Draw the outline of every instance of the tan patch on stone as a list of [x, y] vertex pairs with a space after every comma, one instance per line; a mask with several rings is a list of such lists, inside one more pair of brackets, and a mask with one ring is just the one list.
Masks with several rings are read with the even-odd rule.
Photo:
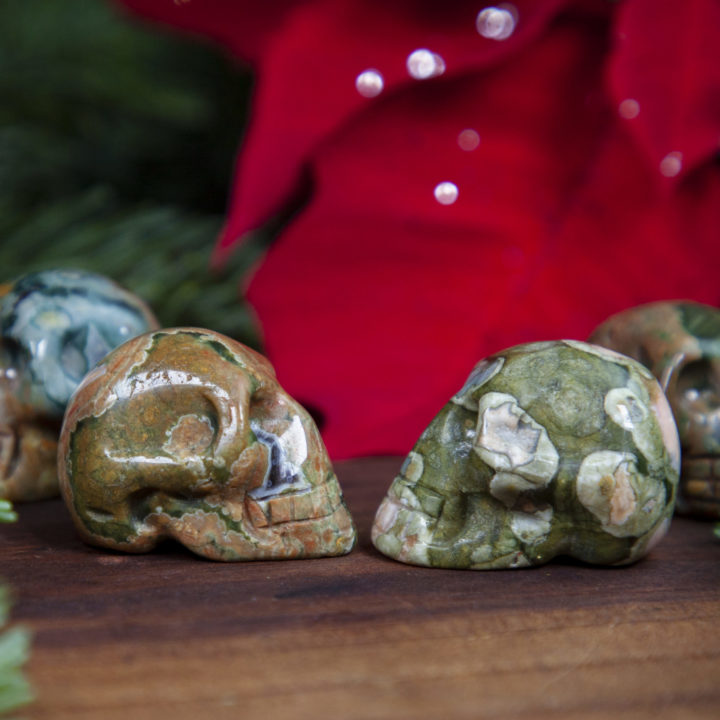
[[626, 521], [633, 513], [636, 507], [636, 501], [634, 492], [630, 484], [630, 475], [627, 470], [626, 466], [623, 464], [618, 467], [613, 478], [608, 478], [612, 485], [611, 494], [609, 498], [609, 523], [613, 525], [619, 525]]
[[177, 458], [182, 459], [199, 455], [210, 446], [214, 438], [214, 431], [210, 422], [207, 418], [190, 415], [183, 415], [169, 433], [168, 441], [163, 445], [166, 451]]

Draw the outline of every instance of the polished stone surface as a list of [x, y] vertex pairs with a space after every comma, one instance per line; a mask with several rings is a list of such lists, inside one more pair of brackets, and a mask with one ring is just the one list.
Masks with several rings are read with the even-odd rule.
[[678, 426], [683, 456], [678, 502], [679, 511], [704, 517], [720, 519], [720, 309], [688, 301], [668, 301], [639, 306], [612, 316], [593, 332], [591, 341], [630, 356], [645, 364], [658, 379], [669, 400]]
[[355, 530], [317, 428], [307, 412], [279, 387], [272, 365], [259, 354], [229, 338], [207, 330], [180, 328], [145, 334], [117, 348], [83, 381], [66, 412], [59, 449], [60, 487], [81, 537], [91, 544], [132, 552], [149, 551], [163, 538], [175, 539], [197, 554], [217, 560], [285, 559], [346, 554], [355, 545]]
[[0, 496], [19, 501], [32, 500], [57, 494], [56, 454], [60, 423], [68, 400], [82, 378], [108, 351], [137, 334], [158, 327], [158, 323], [144, 302], [109, 279], [92, 273], [67, 270], [48, 270], [23, 276], [10, 285], [0, 300], [0, 459]]
[[560, 554], [593, 564], [630, 564], [644, 555], [667, 531], [674, 506], [679, 465], [679, 443], [670, 408], [657, 382], [643, 366], [633, 360], [593, 345], [570, 340], [516, 346], [478, 363], [461, 390], [440, 411], [409, 454], [376, 514], [372, 541], [381, 552], [403, 562], [434, 567], [480, 569], [520, 567], [543, 564]]

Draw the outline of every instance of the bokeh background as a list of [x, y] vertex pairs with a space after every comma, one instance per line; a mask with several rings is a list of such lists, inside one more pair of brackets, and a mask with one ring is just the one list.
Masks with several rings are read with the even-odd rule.
[[251, 86], [251, 76], [212, 46], [130, 20], [111, 3], [80, 0], [6, 0], [0, 8], [0, 284], [36, 269], [63, 267], [87, 269], [106, 274], [148, 300], [165, 326], [184, 325], [211, 327], [257, 347], [259, 342], [256, 322], [240, 296], [238, 286], [268, 240], [260, 234], [214, 273], [209, 268], [209, 257], [225, 214], [233, 161], [244, 125]]
[[[3, 106], [0, 110], [0, 221], [3, 225], [0, 282], [38, 267], [82, 267], [108, 274], [149, 300], [164, 325], [200, 325], [218, 330], [267, 352], [283, 387], [317, 417], [332, 459], [406, 452], [480, 359], [518, 343], [564, 338], [584, 339], [611, 314], [650, 301], [683, 298], [720, 306], [720, 54], [720, 6], [716, 0], [688, 0], [680, 6], [667, 0], [520, 0], [494, 8], [475, 1], [383, 0], [100, 0], [63, 2], [9, 0], [0, 9]], [[367, 71], [381, 82], [369, 96], [361, 81]], [[232, 63], [219, 49], [252, 65], [254, 77]], [[418, 53], [432, 56], [429, 75], [415, 66]], [[244, 297], [243, 289], [262, 323], [262, 342]], [[437, 190], [454, 186], [453, 197], [438, 197]]]

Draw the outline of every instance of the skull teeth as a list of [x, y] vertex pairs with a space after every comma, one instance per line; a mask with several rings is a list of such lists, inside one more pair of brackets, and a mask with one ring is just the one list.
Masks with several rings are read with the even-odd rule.
[[720, 457], [706, 456], [708, 457], [692, 457], [684, 459], [682, 468], [681, 487], [682, 500], [688, 509], [696, 513], [716, 517], [720, 517]]
[[688, 457], [684, 458], [682, 467], [683, 475], [697, 479], [712, 478], [716, 478], [720, 479], [720, 457], [710, 456], [697, 456], [695, 457]]

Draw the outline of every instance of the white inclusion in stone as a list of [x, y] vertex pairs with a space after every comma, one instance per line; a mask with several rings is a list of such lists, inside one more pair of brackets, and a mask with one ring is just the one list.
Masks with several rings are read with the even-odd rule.
[[457, 142], [459, 147], [464, 151], [469, 152], [474, 150], [480, 145], [480, 135], [473, 129], [468, 128], [461, 131], [458, 135]]
[[640, 114], [640, 105], [638, 101], [632, 98], [627, 98], [620, 103], [618, 107], [618, 113], [621, 118], [631, 120], [629, 119], [634, 119]]
[[506, 4], [498, 7], [488, 7], [479, 12], [476, 19], [476, 27], [479, 34], [486, 38], [501, 41], [507, 39], [513, 34], [516, 24], [517, 11], [513, 6]]
[[250, 425], [258, 441], [268, 448], [268, 463], [264, 480], [261, 486], [253, 489], [248, 494], [257, 500], [263, 500], [283, 493], [289, 490], [298, 491], [307, 489], [307, 483], [301, 466], [307, 458], [308, 453], [306, 435], [299, 417], [295, 416], [289, 428], [279, 436], [270, 431], [265, 429], [255, 420], [251, 420]]
[[456, 202], [459, 192], [457, 185], [448, 181], [437, 184], [434, 190], [434, 196], [437, 202], [443, 205], [450, 205]]
[[660, 163], [659, 168], [661, 174], [668, 178], [676, 177], [682, 169], [683, 159], [683, 153], [675, 151], [667, 154]]
[[384, 80], [380, 72], [374, 69], [367, 69], [358, 75], [355, 81], [355, 85], [358, 93], [365, 98], [370, 98], [375, 97], [383, 91], [384, 85]]
[[445, 70], [445, 62], [441, 56], [425, 48], [414, 50], [408, 57], [406, 63], [407, 70], [411, 77], [418, 80], [422, 80], [438, 76], [443, 74]]

